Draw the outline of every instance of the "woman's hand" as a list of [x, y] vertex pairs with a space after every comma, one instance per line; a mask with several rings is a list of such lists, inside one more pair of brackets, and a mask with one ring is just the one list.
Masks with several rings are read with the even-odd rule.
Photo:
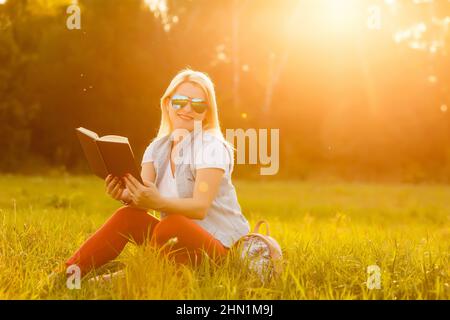
[[124, 178], [127, 188], [129, 192], [132, 205], [146, 210], [151, 209], [159, 210], [161, 205], [162, 198], [154, 183], [148, 181], [144, 181], [144, 185], [142, 184], [135, 178], [130, 174], [125, 174]]
[[106, 187], [106, 191], [113, 199], [121, 201], [130, 202], [131, 200], [130, 195], [127, 189], [125, 188], [124, 187], [123, 183], [120, 178], [112, 176], [110, 173], [105, 179]]

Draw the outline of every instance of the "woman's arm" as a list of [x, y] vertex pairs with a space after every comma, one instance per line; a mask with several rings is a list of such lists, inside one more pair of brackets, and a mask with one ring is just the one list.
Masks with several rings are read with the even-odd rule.
[[145, 185], [143, 185], [129, 174], [125, 178], [126, 184], [133, 200], [133, 205], [145, 209], [154, 209], [169, 214], [180, 214], [192, 219], [204, 219], [210, 206], [217, 194], [224, 171], [223, 169], [215, 168], [205, 168], [203, 169], [198, 169], [196, 175], [196, 179], [192, 198], [166, 198], [161, 196], [153, 182], [144, 181]]
[[153, 162], [150, 162], [142, 164], [141, 175], [142, 181], [148, 181], [153, 183], [155, 182], [156, 174]]
[[192, 198], [162, 198], [159, 203], [160, 207], [158, 210], [162, 211], [168, 214], [181, 214], [193, 219], [203, 219], [206, 215], [208, 210], [217, 194], [224, 171], [218, 168], [206, 168], [197, 170], [193, 196]]

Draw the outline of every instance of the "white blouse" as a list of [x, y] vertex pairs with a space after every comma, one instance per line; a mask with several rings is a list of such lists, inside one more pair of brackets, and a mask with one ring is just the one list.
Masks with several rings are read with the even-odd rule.
[[158, 189], [160, 193], [163, 197], [170, 198], [179, 198], [178, 192], [177, 190], [175, 177], [173, 175], [172, 170], [170, 165], [170, 161], [168, 161], [168, 165], [166, 169], [164, 170], [165, 172], [159, 184]]
[[[180, 146], [184, 146], [181, 158], [181, 165], [177, 165], [176, 179], [172, 174], [170, 163], [166, 158], [170, 152], [172, 142], [169, 135], [153, 140], [144, 152], [142, 164], [153, 161], [157, 175], [155, 183], [158, 189], [165, 197], [182, 198], [191, 197], [195, 187], [195, 171], [204, 168], [219, 168], [223, 170], [224, 174], [220, 182], [219, 190], [206, 215], [203, 219], [191, 219], [197, 224], [216, 238], [226, 247], [230, 247], [239, 239], [250, 231], [249, 223], [242, 213], [237, 197], [236, 191], [231, 180], [234, 159], [232, 150], [218, 137], [205, 131], [202, 135], [191, 135], [188, 140], [183, 139]], [[202, 147], [195, 150], [196, 142], [200, 143]], [[191, 156], [190, 150], [194, 151], [194, 160]], [[170, 167], [164, 168], [165, 162]], [[166, 216], [162, 211], [161, 218]]]
[[[201, 148], [199, 148], [196, 152], [193, 165], [195, 169], [210, 168], [219, 168], [224, 170], [225, 176], [231, 176], [230, 165], [233, 161], [229, 156], [222, 142], [210, 134], [204, 132], [205, 139]], [[155, 141], [153, 141], [146, 149], [143, 155], [141, 165], [150, 162], [154, 162], [155, 158], [153, 147], [154, 148]], [[183, 163], [187, 163], [191, 162], [190, 154], [186, 153], [180, 161]], [[165, 172], [171, 173], [170, 162], [169, 160], [169, 166]], [[175, 180], [172, 174], [168, 176]]]

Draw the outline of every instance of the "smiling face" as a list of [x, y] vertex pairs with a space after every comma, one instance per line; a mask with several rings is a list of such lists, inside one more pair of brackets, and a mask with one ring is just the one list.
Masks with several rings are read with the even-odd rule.
[[[167, 109], [170, 121], [172, 125], [172, 130], [181, 129], [185, 129], [191, 131], [194, 129], [194, 121], [203, 121], [205, 117], [208, 110], [200, 114], [194, 111], [190, 102], [182, 108], [176, 109], [172, 107], [172, 104], [169, 99], [169, 103], [167, 105]], [[185, 82], [180, 84], [170, 97], [177, 95], [185, 96], [191, 99], [201, 99], [207, 102], [207, 98], [205, 93], [201, 87], [191, 82]]]

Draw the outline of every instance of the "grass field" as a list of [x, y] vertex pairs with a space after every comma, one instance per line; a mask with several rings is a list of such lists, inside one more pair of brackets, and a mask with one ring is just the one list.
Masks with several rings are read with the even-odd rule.
[[[94, 177], [69, 176], [45, 177], [0, 176], [0, 299], [256, 299], [450, 299], [450, 185], [394, 185], [351, 183], [288, 182], [267, 182], [235, 181], [241, 206], [252, 226], [260, 218], [269, 220], [273, 236], [281, 243], [284, 254], [284, 271], [278, 280], [262, 284], [256, 276], [242, 269], [237, 259], [230, 257], [220, 269], [205, 263], [196, 270], [175, 265], [170, 261], [159, 256], [154, 248], [128, 245], [118, 260], [126, 265], [124, 278], [115, 279], [109, 283], [83, 283], [80, 290], [70, 290], [63, 286], [46, 288], [47, 276], [56, 265], [71, 255], [77, 247], [109, 217], [121, 205], [105, 195], [102, 181]], [[368, 265], [378, 265], [381, 270], [381, 289], [368, 290], [366, 283]]]

